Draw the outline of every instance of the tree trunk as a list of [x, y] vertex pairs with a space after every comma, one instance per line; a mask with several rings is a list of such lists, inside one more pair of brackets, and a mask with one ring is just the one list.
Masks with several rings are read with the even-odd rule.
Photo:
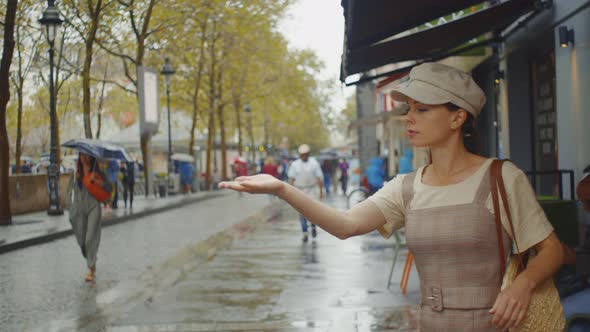
[[[264, 143], [265, 152], [268, 147], [269, 141], [269, 125], [270, 121], [268, 113], [267, 114], [265, 110], [264, 130]], [[267, 152], [268, 154], [268, 151]]]
[[221, 176], [224, 181], [228, 180], [227, 167], [227, 156], [226, 135], [223, 111], [225, 107], [222, 105], [218, 107], [218, 117], [219, 127], [221, 139], [222, 159], [222, 163], [221, 167], [222, 171]]
[[241, 117], [241, 110], [242, 108], [241, 103], [239, 98], [234, 96], [234, 100], [233, 101], [234, 107], [236, 114], [236, 121], [238, 132], [238, 152], [239, 156], [242, 156], [243, 150], [242, 128]]
[[209, 104], [209, 111], [208, 109], [209, 118], [207, 144], [207, 149], [206, 182], [206, 187], [210, 189], [212, 177], [212, 153], [215, 154], [214, 148], [215, 126], [215, 113], [218, 103], [215, 84], [216, 62], [215, 50], [216, 42], [218, 38], [216, 32], [216, 22], [213, 20], [213, 30], [211, 36], [211, 40], [208, 46], [209, 46], [210, 63], [208, 76], [209, 90], [208, 94]]
[[256, 158], [256, 149], [257, 151], [255, 144], [253, 130], [251, 122], [251, 119], [250, 121], [250, 133], [251, 145], [252, 162], [254, 166], [254, 171], [257, 163]]
[[197, 127], [198, 104], [198, 100], [197, 96], [198, 94], [198, 88], [195, 88], [195, 92], [193, 96], [192, 104], [193, 104], [191, 127], [189, 145], [189, 153], [193, 153], [194, 152], [195, 142], [195, 131]]
[[195, 131], [197, 127], [198, 113], [198, 84], [196, 84], [195, 91], [193, 95], [192, 102], [192, 108], [193, 108], [192, 112], [191, 127], [190, 134], [189, 145], [188, 149], [190, 154], [194, 153], [195, 141]]
[[18, 85], [17, 88], [17, 94], [18, 98], [17, 105], [17, 131], [16, 135], [15, 158], [15, 168], [16, 166], [15, 173], [17, 174], [21, 174], [21, 161], [20, 161], [22, 153], [22, 118], [23, 104], [22, 100], [23, 94], [23, 90], [22, 86]]
[[17, 130], [16, 134], [15, 155], [15, 173], [20, 175], [21, 171], [21, 162], [22, 148], [21, 150], [22, 142], [22, 115], [23, 101], [22, 103], [23, 95], [23, 86], [22, 63], [22, 55], [19, 43], [21, 42], [20, 34], [20, 30], [18, 24], [17, 24], [15, 32], [16, 40], [15, 39], [17, 55], [16, 55], [18, 60], [17, 65], [18, 65], [17, 72], [17, 78], [12, 80], [16, 89], [18, 101], [17, 104]]
[[[244, 69], [241, 76], [239, 83], [239, 87], [235, 87], [232, 91], [233, 102], [236, 115], [236, 123], [238, 131], [238, 151], [240, 157], [243, 153], [243, 143], [242, 120], [242, 100], [241, 100], [244, 88], [246, 76], [248, 71]], [[247, 68], [248, 64], [248, 60], [247, 59], [244, 68]]]
[[208, 134], [207, 141], [206, 164], [206, 173], [205, 184], [208, 191], [211, 187], [212, 177], [212, 153], [215, 153], [214, 148], [214, 144], [213, 139], [215, 132], [214, 117], [214, 113], [211, 109], [209, 113]]
[[193, 107], [192, 121], [191, 128], [189, 146], [189, 153], [194, 153], [195, 141], [195, 130], [197, 129], [198, 109], [198, 96], [201, 89], [201, 78], [204, 65], [205, 61], [204, 57], [205, 55], [205, 43], [206, 39], [205, 37], [207, 30], [207, 21], [201, 26], [202, 34], [200, 48], [200, 52], [198, 68], [195, 77], [195, 88], [193, 94], [193, 101], [192, 99]]
[[151, 171], [147, 162], [147, 157], [148, 153], [147, 146], [147, 139], [144, 135], [140, 135], [140, 147], [142, 155], [143, 160], [144, 182], [145, 192], [145, 196], [148, 197], [151, 191], [148, 185], [149, 183], [148, 176], [149, 178], [149, 171]]
[[[89, 71], [90, 71], [91, 60], [91, 56], [86, 56], [83, 69], [82, 76], [83, 103], [83, 118], [85, 137], [88, 138], [92, 138], [92, 133], [90, 111], [90, 75]], [[88, 45], [87, 47], [87, 53], [88, 51]]]
[[97, 111], [97, 126], [96, 139], [100, 139], [101, 130], [102, 122], [102, 117], [101, 110], [100, 107]]
[[[219, 102], [217, 107], [219, 127], [221, 139], [222, 158], [221, 167], [221, 177], [224, 181], [229, 179], [227, 173], [227, 158], [226, 135], [224, 117], [223, 113], [225, 104], [219, 104]], [[218, 73], [217, 84], [217, 95], [216, 97], [218, 101], [222, 101], [223, 85], [223, 68], [220, 66]], [[223, 58], [224, 51], [222, 55]]]
[[[92, 17], [91, 27], [87, 38], [85, 59], [82, 73], [83, 95], [83, 114], [85, 134], [86, 138], [93, 138], [91, 124], [91, 102], [90, 79], [90, 73], [93, 55], [93, 46], [98, 26], [98, 12], [95, 17]], [[100, 7], [100, 0], [98, 5]], [[94, 16], [93, 12], [91, 15]]]
[[96, 138], [100, 140], [102, 121], [102, 110], [104, 102], [105, 89], [106, 85], [106, 81], [108, 74], [108, 60], [105, 64], [105, 68], [103, 78], [99, 100], [97, 111], [97, 127]]
[[198, 101], [198, 96], [201, 89], [201, 79], [204, 63], [204, 47], [205, 49], [204, 40], [201, 43], [201, 51], [198, 68], [197, 72], [195, 76], [195, 88], [193, 94], [193, 101], [192, 99], [193, 107], [192, 121], [191, 128], [189, 146], [189, 153], [193, 154], [195, 145], [195, 131], [197, 128], [197, 123], [199, 106]]
[[[143, 60], [145, 53], [145, 39], [147, 38], [147, 34], [153, 8], [155, 4], [155, 0], [150, 0], [144, 18], [142, 29], [140, 34], [136, 35], [137, 39], [136, 63], [136, 67], [143, 65]], [[148, 196], [150, 191], [148, 187], [148, 181], [149, 175], [152, 171], [149, 167], [147, 160], [148, 153], [147, 146], [147, 137], [143, 135], [140, 138], [140, 143], [142, 154], [144, 170], [145, 180], [146, 196]], [[131, 10], [129, 14], [133, 15], [133, 10]], [[138, 96], [137, 88], [136, 90], [136, 95]]]
[[[148, 153], [152, 152], [149, 151], [147, 146], [149, 137], [145, 135], [140, 135], [140, 146], [142, 154], [143, 164], [144, 169], [145, 193], [147, 198], [150, 192], [149, 183], [149, 178], [152, 171], [150, 168], [151, 165], [148, 165]], [[138, 35], [138, 43], [136, 55], [137, 64], [136, 65], [136, 72], [139, 73], [137, 69], [138, 67], [143, 65], [143, 56], [144, 46], [143, 48], [144, 38]], [[138, 99], [140, 97], [136, 88], [136, 95]], [[135, 77], [138, 78], [138, 75]]]
[[4, 24], [3, 48], [2, 55], [0, 62], [0, 225], [8, 225], [12, 223], [9, 196], [9, 143], [6, 122], [6, 117], [7, 105], [10, 98], [10, 92], [9, 75], [15, 43], [14, 37], [14, 33], [17, 5], [18, 0], [8, 0], [7, 3]]

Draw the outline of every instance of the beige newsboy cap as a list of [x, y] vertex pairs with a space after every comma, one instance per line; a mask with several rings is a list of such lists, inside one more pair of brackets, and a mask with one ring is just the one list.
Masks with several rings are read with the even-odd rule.
[[409, 79], [405, 85], [396, 86], [391, 93], [392, 98], [398, 101], [406, 102], [410, 98], [421, 103], [429, 105], [437, 105], [451, 103], [462, 108], [469, 112], [475, 117], [480, 113], [486, 100], [485, 94], [470, 75], [456, 68], [438, 63], [424, 63], [414, 67], [410, 72]]

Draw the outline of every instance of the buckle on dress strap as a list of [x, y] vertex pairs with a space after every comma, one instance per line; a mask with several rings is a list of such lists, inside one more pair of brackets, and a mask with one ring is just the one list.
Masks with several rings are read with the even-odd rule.
[[437, 286], [427, 286], [426, 289], [426, 296], [424, 297], [427, 301], [427, 302], [423, 304], [431, 305], [430, 306], [433, 311], [440, 312], [443, 310], [443, 303], [442, 292], [441, 287]]

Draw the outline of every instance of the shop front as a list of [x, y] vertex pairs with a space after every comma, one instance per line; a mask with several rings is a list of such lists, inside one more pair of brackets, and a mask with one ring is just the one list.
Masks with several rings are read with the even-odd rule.
[[590, 53], [585, 46], [590, 42], [590, 34], [586, 31], [587, 23], [590, 19], [590, 1], [554, 1], [551, 8], [531, 19], [513, 34], [506, 39], [499, 57], [498, 68], [502, 73], [500, 98], [505, 98], [506, 102], [498, 112], [501, 118], [507, 125], [507, 130], [503, 131], [499, 140], [508, 143], [504, 157], [508, 157], [529, 174], [538, 196], [573, 198], [573, 186], [583, 175], [583, 170], [590, 162], [590, 147], [584, 143], [589, 141], [590, 113], [584, 110], [584, 106], [590, 104], [590, 96], [583, 91], [590, 91]]

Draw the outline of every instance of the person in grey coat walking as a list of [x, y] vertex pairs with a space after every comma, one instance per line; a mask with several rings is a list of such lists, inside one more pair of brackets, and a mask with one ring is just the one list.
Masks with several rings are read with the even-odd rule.
[[90, 174], [96, 178], [99, 177], [103, 179], [102, 188], [107, 191], [112, 191], [112, 186], [107, 177], [99, 168], [96, 158], [80, 152], [75, 173], [71, 175], [67, 191], [66, 206], [69, 211], [69, 217], [71, 225], [82, 254], [86, 260], [88, 269], [85, 279], [88, 283], [95, 280], [97, 254], [99, 246], [101, 234], [101, 207], [100, 203], [88, 190], [83, 182], [85, 175]]

